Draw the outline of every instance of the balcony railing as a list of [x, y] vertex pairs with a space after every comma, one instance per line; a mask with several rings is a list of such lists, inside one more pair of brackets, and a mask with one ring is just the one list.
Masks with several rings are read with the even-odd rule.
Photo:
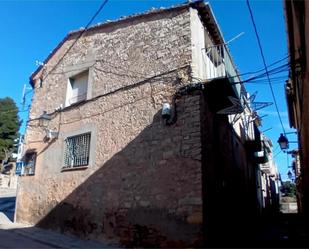
[[[231, 83], [240, 82], [239, 74], [234, 64], [228, 48], [227, 48], [226, 44], [217, 45], [206, 47], [208, 48], [203, 49], [203, 58], [206, 69], [206, 79], [209, 80], [217, 78], [223, 78], [225, 77], [229, 79]], [[241, 85], [239, 84], [233, 84], [234, 88], [238, 95], [240, 95]]]

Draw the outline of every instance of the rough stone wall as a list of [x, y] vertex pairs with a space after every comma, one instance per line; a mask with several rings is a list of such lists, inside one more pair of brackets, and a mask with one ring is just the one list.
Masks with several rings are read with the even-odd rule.
[[[41, 165], [37, 163], [37, 168], [42, 167], [41, 174], [33, 177], [23, 177], [20, 188], [18, 203], [19, 209], [17, 213], [18, 220], [23, 222], [38, 223], [43, 226], [75, 233], [79, 235], [96, 239], [102, 239], [119, 237], [121, 242], [129, 246], [138, 245], [155, 245], [175, 246], [174, 242], [193, 244], [200, 239], [201, 232], [202, 214], [201, 152], [199, 107], [200, 95], [184, 97], [177, 102], [177, 122], [171, 126], [167, 126], [162, 120], [160, 110], [155, 109], [151, 104], [150, 83], [131, 92], [125, 92], [117, 95], [123, 99], [130, 97], [141, 99], [135, 102], [122, 103], [122, 107], [109, 110], [117, 101], [113, 96], [101, 102], [94, 102], [89, 105], [89, 109], [95, 108], [101, 115], [83, 119], [83, 123], [95, 123], [97, 138], [94, 164], [89, 166], [87, 170], [61, 172], [62, 163], [57, 163], [64, 159], [62, 153], [58, 153], [58, 149], [64, 141], [61, 137], [42, 154]], [[61, 124], [61, 134], [67, 129], [71, 129], [73, 120], [64, 119], [67, 124]], [[169, 93], [166, 85], [157, 85], [156, 90], [161, 89], [163, 99]], [[87, 105], [80, 111], [80, 115], [87, 115]]]
[[165, 12], [147, 16], [131, 21], [116, 23], [110, 26], [105, 26], [98, 30], [87, 31], [78, 41], [53, 71], [51, 70], [75, 40], [76, 35], [67, 40], [53, 57], [49, 61], [39, 76], [43, 79], [42, 83], [43, 87], [35, 89], [35, 93], [30, 114], [30, 118], [35, 118], [44, 111], [51, 112], [61, 104], [65, 104], [66, 90], [68, 78], [88, 68], [90, 72], [92, 97], [94, 97], [111, 92], [121, 87], [131, 85], [149, 78], [160, 75], [190, 64], [191, 60], [191, 46], [190, 39], [191, 35], [189, 10], [181, 10], [183, 11]]
[[[200, 120], [200, 95], [189, 95], [177, 100], [177, 122], [170, 126], [165, 124], [161, 116], [162, 103], [171, 100], [176, 88], [188, 82], [191, 68], [183, 66], [190, 62], [190, 21], [188, 12], [174, 13], [167, 12], [163, 15], [150, 16], [129, 24], [121, 24], [94, 32], [82, 37], [58, 68], [43, 79], [43, 88], [36, 88], [31, 109], [30, 118], [38, 117], [43, 111], [52, 112], [56, 107], [65, 102], [66, 83], [70, 74], [89, 68], [91, 81], [91, 97], [95, 99], [57, 113], [53, 117], [49, 128], [59, 131], [59, 138], [42, 143], [44, 131], [36, 126], [36, 122], [31, 122], [26, 135], [26, 149], [37, 149], [36, 175], [21, 177], [17, 201], [17, 221], [35, 224], [65, 232], [71, 232], [83, 237], [100, 240], [111, 239], [129, 246], [174, 246], [197, 245], [201, 242], [202, 202]], [[65, 138], [72, 132], [76, 134], [91, 131], [91, 146], [89, 168], [71, 171], [63, 171], [63, 151]], [[46, 67], [46, 73], [72, 41], [68, 40]]]

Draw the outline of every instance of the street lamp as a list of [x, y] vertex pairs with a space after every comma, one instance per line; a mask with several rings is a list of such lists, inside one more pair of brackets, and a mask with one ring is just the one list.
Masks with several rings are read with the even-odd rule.
[[293, 176], [292, 172], [289, 170], [287, 174], [289, 179], [293, 180], [292, 179], [292, 175]]
[[58, 138], [59, 132], [48, 129], [48, 126], [52, 118], [51, 117], [46, 111], [43, 111], [43, 114], [38, 118], [39, 122], [39, 126], [43, 127], [46, 133], [44, 140], [54, 139]]
[[38, 118], [39, 122], [39, 126], [44, 127], [46, 128], [51, 120], [51, 116], [49, 114], [48, 115], [46, 111], [43, 111], [43, 114]]
[[288, 149], [289, 145], [289, 142], [287, 138], [281, 133], [279, 138], [277, 142], [278, 142], [281, 149], [281, 150], [285, 150]]

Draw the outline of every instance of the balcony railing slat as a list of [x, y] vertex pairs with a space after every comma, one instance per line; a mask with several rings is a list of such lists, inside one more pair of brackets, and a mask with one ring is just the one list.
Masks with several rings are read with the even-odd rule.
[[[204, 52], [203, 58], [206, 71], [206, 79], [209, 80], [213, 79], [218, 78], [228, 77], [231, 83], [236, 82], [240, 82], [240, 78], [238, 74], [238, 72], [234, 64], [231, 56], [228, 49], [227, 50], [226, 44], [222, 44], [218, 45], [210, 46], [202, 50], [203, 54]], [[238, 95], [240, 95], [240, 85], [234, 85], [236, 91], [237, 91]]]

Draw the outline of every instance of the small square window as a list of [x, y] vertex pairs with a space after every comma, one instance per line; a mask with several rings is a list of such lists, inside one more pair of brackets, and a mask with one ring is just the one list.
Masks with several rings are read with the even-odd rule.
[[24, 157], [24, 168], [23, 175], [34, 175], [35, 173], [35, 166], [37, 154], [36, 152], [27, 152]]
[[64, 161], [64, 168], [72, 168], [86, 166], [89, 164], [90, 144], [91, 133], [86, 133], [80, 135], [69, 137], [65, 140]]
[[69, 78], [68, 86], [67, 90], [66, 105], [67, 106], [83, 101], [87, 99], [88, 79], [89, 71], [85, 71], [85, 72], [79, 74], [73, 77]]

